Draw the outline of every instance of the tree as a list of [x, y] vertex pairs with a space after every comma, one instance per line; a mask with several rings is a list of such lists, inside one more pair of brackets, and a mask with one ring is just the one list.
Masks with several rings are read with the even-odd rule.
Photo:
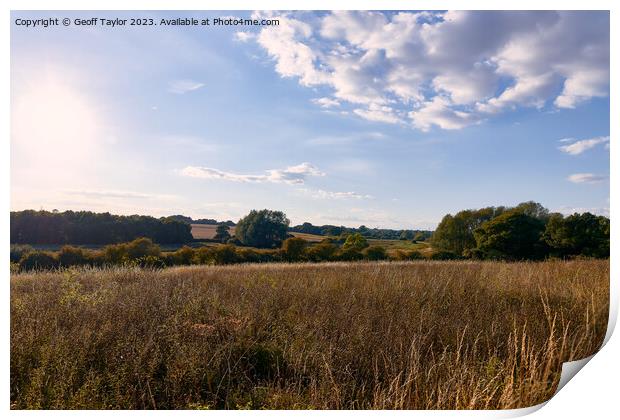
[[216, 230], [216, 234], [213, 239], [217, 241], [222, 243], [226, 243], [231, 237], [229, 230], [229, 226], [225, 223], [222, 222], [217, 225]]
[[347, 250], [360, 252], [361, 251], [369, 246], [368, 242], [364, 236], [360, 233], [357, 233], [348, 235], [343, 245], [343, 250]]
[[307, 245], [307, 241], [301, 238], [296, 237], [292, 237], [285, 240], [282, 245], [282, 249], [286, 260], [290, 262], [299, 261], [303, 259], [304, 251]]
[[279, 247], [284, 239], [287, 237], [287, 232], [290, 222], [283, 212], [264, 209], [259, 211], [253, 210], [236, 224], [235, 235], [244, 245], [262, 248], [272, 248]]
[[484, 223], [474, 231], [478, 251], [483, 258], [516, 260], [544, 258], [546, 251], [546, 244], [540, 239], [545, 228], [544, 222], [515, 209], [504, 213]]
[[550, 216], [544, 234], [544, 239], [548, 245], [552, 248], [552, 254], [561, 257], [573, 256], [580, 255], [601, 258], [608, 258], [610, 254], [610, 222], [608, 218], [601, 216], [596, 216], [587, 212], [582, 214], [576, 213], [565, 218], [561, 214], [555, 213]]

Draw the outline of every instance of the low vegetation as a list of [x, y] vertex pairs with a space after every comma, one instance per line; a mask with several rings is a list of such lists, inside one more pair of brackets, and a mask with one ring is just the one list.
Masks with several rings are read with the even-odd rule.
[[[285, 264], [180, 267], [158, 270], [126, 267], [102, 269], [83, 268], [13, 274], [11, 278], [10, 406], [17, 409], [56, 408], [236, 409], [241, 408], [467, 409], [516, 408], [542, 403], [554, 394], [563, 362], [591, 355], [601, 346], [608, 320], [609, 260], [580, 260], [514, 263], [477, 261], [377, 263]], [[336, 245], [325, 242], [312, 249], [311, 255], [330, 255]], [[147, 241], [122, 250], [128, 255], [140, 246], [143, 253], [155, 252]], [[292, 258], [300, 252], [299, 242], [288, 242], [284, 253]], [[191, 259], [187, 249], [176, 256]]]

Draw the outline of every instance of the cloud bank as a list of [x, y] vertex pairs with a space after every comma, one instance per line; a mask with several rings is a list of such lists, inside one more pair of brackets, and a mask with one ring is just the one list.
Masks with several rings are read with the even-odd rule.
[[[476, 124], [501, 112], [522, 107], [573, 108], [592, 98], [608, 96], [609, 87], [609, 12], [535, 11], [472, 11], [383, 13], [379, 12], [333, 12], [319, 16], [307, 13], [276, 13], [281, 23], [276, 27], [266, 27], [257, 32], [236, 33], [235, 38], [246, 41], [254, 40], [273, 60], [276, 72], [283, 77], [296, 78], [301, 86], [326, 89], [330, 93], [313, 100], [319, 107], [330, 107], [347, 104], [355, 115], [368, 120], [392, 124], [403, 123], [425, 131], [435, 127], [452, 131]], [[266, 17], [264, 12], [255, 12], [257, 18]]]

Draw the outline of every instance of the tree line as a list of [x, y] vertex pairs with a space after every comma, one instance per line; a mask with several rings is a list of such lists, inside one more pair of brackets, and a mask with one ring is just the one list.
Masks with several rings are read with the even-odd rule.
[[457, 257], [487, 259], [516, 260], [538, 260], [550, 257], [565, 258], [583, 256], [583, 257], [608, 258], [610, 254], [610, 221], [608, 217], [594, 215], [588, 212], [566, 216], [559, 213], [552, 213], [539, 203], [528, 201], [513, 207], [488, 207], [475, 210], [463, 210], [454, 215], [448, 214], [441, 221], [431, 238], [431, 243], [433, 247], [453, 254]]
[[433, 232], [427, 230], [393, 229], [369, 228], [362, 224], [359, 228], [354, 228], [342, 226], [328, 225], [317, 226], [307, 222], [291, 227], [289, 231], [316, 235], [327, 236], [337, 236], [355, 233], [359, 233], [363, 236], [370, 239], [399, 240], [410, 240], [423, 241], [429, 239]]
[[139, 237], [147, 237], [157, 243], [166, 244], [186, 243], [192, 241], [191, 227], [186, 223], [169, 218], [158, 218], [137, 215], [127, 216], [113, 215], [109, 213], [96, 213], [88, 211], [64, 211], [66, 212], [25, 210], [10, 212], [10, 242], [20, 244], [110, 244], [130, 241]]
[[291, 237], [284, 240], [278, 248], [262, 249], [236, 246], [231, 244], [221, 244], [213, 246], [191, 247], [186, 245], [174, 251], [165, 252], [149, 238], [139, 238], [130, 242], [108, 245], [100, 249], [89, 249], [65, 244], [58, 252], [36, 250], [28, 245], [12, 245], [10, 257], [12, 270], [24, 271], [35, 270], [45, 270], [81, 266], [99, 267], [122, 266], [138, 266], [148, 268], [162, 268], [180, 265], [220, 265], [245, 263], [298, 262], [372, 261], [387, 260], [446, 259], [446, 254], [441, 252], [424, 255], [416, 251], [398, 250], [390, 256], [384, 247], [370, 244], [361, 234], [356, 233], [347, 236], [344, 241], [327, 238], [318, 243], [311, 243], [301, 238]]

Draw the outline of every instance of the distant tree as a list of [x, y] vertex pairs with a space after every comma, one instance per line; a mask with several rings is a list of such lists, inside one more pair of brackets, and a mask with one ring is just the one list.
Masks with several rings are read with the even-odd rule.
[[357, 233], [348, 235], [343, 245], [343, 250], [350, 250], [359, 252], [361, 251], [369, 246], [368, 242], [364, 236], [360, 233]]
[[214, 236], [214, 240], [215, 240], [222, 243], [226, 243], [231, 237], [229, 230], [229, 226], [225, 223], [219, 223], [216, 228], [216, 235]]
[[293, 262], [302, 260], [304, 255], [304, 251], [307, 245], [307, 241], [301, 238], [296, 237], [292, 237], [285, 240], [282, 245], [282, 250], [287, 261]]
[[546, 245], [541, 238], [545, 228], [544, 222], [515, 209], [504, 213], [482, 224], [474, 233], [477, 245], [477, 250], [483, 258], [516, 260], [544, 258], [546, 252]]
[[419, 231], [417, 232], [416, 232], [412, 239], [415, 242], [421, 242], [426, 240], [427, 239], [427, 235], [424, 234], [424, 232]]
[[601, 216], [596, 216], [588, 212], [581, 214], [574, 214], [566, 217], [557, 213], [550, 215], [544, 234], [544, 239], [548, 245], [552, 248], [552, 254], [561, 257], [573, 256], [580, 255], [601, 258], [608, 258], [610, 254], [610, 222], [608, 218]]
[[270, 248], [279, 247], [284, 239], [287, 237], [287, 232], [290, 221], [283, 212], [264, 209], [259, 211], [253, 210], [236, 224], [235, 235], [244, 245], [262, 248]]

